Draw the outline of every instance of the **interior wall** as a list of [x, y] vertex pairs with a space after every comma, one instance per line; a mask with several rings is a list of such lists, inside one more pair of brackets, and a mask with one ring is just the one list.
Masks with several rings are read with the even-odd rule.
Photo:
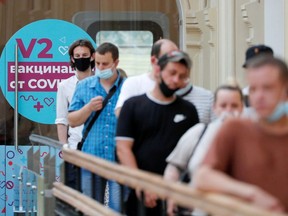
[[265, 0], [264, 3], [264, 10], [265, 14], [264, 19], [264, 30], [265, 32], [264, 43], [270, 46], [273, 50], [276, 56], [283, 58], [284, 58], [285, 54], [285, 46], [282, 45], [285, 44], [285, 12], [285, 0]]
[[193, 59], [193, 63], [192, 79], [194, 84], [213, 90], [219, 85], [225, 83], [229, 77], [235, 77], [241, 86], [245, 86], [245, 75], [242, 67], [245, 57], [245, 51], [249, 46], [264, 42], [264, 2], [257, 0], [233, 0], [208, 0], [204, 1], [200, 0], [182, 0], [182, 4], [185, 5], [185, 19], [186, 49]]
[[284, 1], [284, 47], [283, 45], [284, 49], [284, 57], [287, 63], [288, 61], [288, 2], [286, 1]]

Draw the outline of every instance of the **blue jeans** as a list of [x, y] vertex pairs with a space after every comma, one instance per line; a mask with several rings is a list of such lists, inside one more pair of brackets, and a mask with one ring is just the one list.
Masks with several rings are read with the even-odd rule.
[[[107, 181], [109, 188], [109, 199], [108, 204], [109, 208], [110, 208], [118, 212], [120, 212], [120, 186], [117, 182], [109, 180]], [[91, 184], [92, 180], [92, 176], [91, 172], [84, 169], [82, 169], [81, 180], [81, 184], [82, 190], [84, 194], [90, 197], [92, 197], [92, 189]], [[95, 183], [96, 197], [96, 201], [98, 201], [98, 203], [101, 199], [102, 198], [102, 200], [106, 200], [102, 197], [101, 198], [100, 190], [101, 192], [101, 181], [99, 176], [96, 176]]]

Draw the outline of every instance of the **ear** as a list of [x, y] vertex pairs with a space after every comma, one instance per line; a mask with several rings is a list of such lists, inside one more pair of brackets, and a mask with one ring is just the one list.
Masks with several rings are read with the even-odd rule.
[[152, 65], [154, 74], [154, 77], [157, 79], [161, 78], [160, 77], [161, 70], [159, 65], [155, 64], [157, 65]]
[[116, 61], [115, 59], [114, 66], [116, 69], [119, 63], [119, 59], [117, 59]]
[[153, 65], [157, 65], [158, 61], [159, 60], [155, 57], [157, 56], [151, 56], [150, 61], [152, 66]]
[[73, 57], [71, 56], [70, 58], [71, 62], [75, 63], [75, 61]]
[[90, 58], [90, 60], [94, 60], [95, 62], [95, 53], [93, 53]]

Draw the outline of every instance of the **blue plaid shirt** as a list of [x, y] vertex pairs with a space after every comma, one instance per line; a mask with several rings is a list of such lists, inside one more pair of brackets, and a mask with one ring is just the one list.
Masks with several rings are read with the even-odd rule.
[[[118, 77], [114, 84], [118, 88], [110, 99], [98, 118], [93, 125], [82, 147], [82, 151], [102, 158], [111, 161], [115, 161], [115, 146], [116, 148], [115, 137], [116, 131], [117, 119], [114, 113], [114, 109], [119, 96], [123, 81], [120, 83], [120, 78], [119, 74]], [[77, 86], [69, 108], [69, 112], [79, 110], [85, 105], [90, 102], [93, 97], [100, 96], [104, 99], [107, 95], [105, 90], [100, 83], [100, 79], [96, 76], [92, 76], [85, 79], [79, 82]], [[94, 111], [86, 121], [84, 125], [84, 132], [86, 128], [94, 115]]]

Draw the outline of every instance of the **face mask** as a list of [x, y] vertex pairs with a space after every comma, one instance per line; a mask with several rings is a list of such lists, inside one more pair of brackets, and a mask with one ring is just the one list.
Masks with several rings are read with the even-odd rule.
[[113, 76], [113, 72], [112, 68], [104, 69], [105, 70], [100, 70], [96, 67], [95, 75], [101, 79], [108, 79]]
[[90, 57], [86, 58], [74, 58], [75, 63], [74, 63], [77, 70], [83, 72], [87, 70], [91, 64], [90, 59]]
[[274, 110], [272, 114], [266, 118], [268, 122], [271, 122], [272, 123], [277, 121], [283, 117], [283, 116], [288, 115], [288, 102], [282, 102], [277, 105], [277, 106]]
[[185, 87], [178, 90], [177, 89], [176, 95], [181, 96], [179, 97], [183, 97], [190, 93], [193, 88], [191, 83], [190, 83], [185, 86]]
[[165, 83], [161, 77], [161, 82], [159, 86], [161, 91], [165, 97], [170, 97], [180, 88], [174, 89], [170, 89]]
[[225, 111], [221, 112], [221, 113], [219, 117], [221, 120], [225, 120], [226, 118], [233, 117], [239, 117], [240, 115], [241, 114], [237, 111], [233, 111], [229, 112], [228, 111]]

